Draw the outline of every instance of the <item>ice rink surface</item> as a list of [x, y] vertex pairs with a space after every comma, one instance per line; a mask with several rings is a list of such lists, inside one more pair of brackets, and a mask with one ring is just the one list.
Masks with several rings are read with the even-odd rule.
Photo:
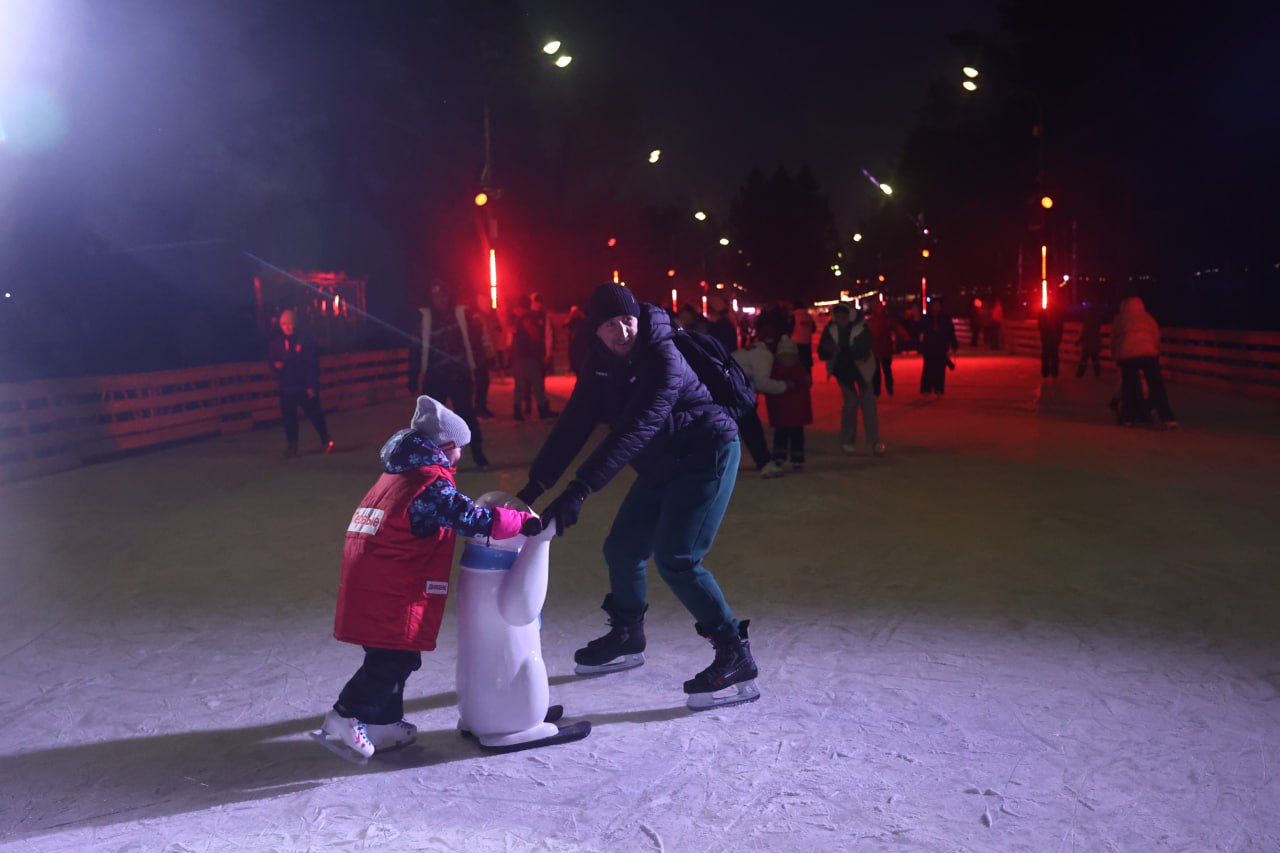
[[[454, 624], [449, 613], [440, 646], [408, 684], [408, 718], [422, 730], [416, 746], [356, 768], [307, 738], [362, 656], [330, 636], [342, 536], [353, 509], [378, 472], [377, 448], [411, 417], [408, 400], [331, 417], [339, 451], [283, 463], [278, 428], [165, 449], [0, 488], [3, 594], [0, 598], [0, 848], [6, 851], [411, 850], [488, 851], [1102, 851], [1277, 851], [1280, 836], [1280, 408], [1171, 385], [1181, 431], [1115, 428], [1105, 407], [1115, 379], [1039, 381], [1037, 361], [963, 353], [943, 399], [920, 399], [918, 359], [896, 359], [897, 397], [880, 401], [887, 458], [838, 454], [838, 391], [819, 377], [806, 471], [765, 482], [745, 467], [709, 562], [739, 618], [749, 618], [762, 700], [699, 715], [686, 711], [680, 685], [713, 657], [687, 614], [652, 573], [646, 666], [593, 680], [572, 675], [572, 650], [604, 631], [602, 539], [631, 474], [588, 500], [581, 524], [555, 543], [542, 638], [555, 701], [595, 727], [586, 741], [506, 755], [485, 755], [456, 732]], [[494, 471], [458, 475], [464, 493], [517, 489], [548, 427], [502, 419], [483, 424]], [[491, 407], [508, 416], [512, 386], [498, 384]], [[549, 389], [561, 405], [570, 380], [553, 377]]]

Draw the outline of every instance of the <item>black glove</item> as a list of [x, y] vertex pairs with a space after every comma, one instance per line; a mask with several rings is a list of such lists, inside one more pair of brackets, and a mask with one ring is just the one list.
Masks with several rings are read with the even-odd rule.
[[528, 537], [535, 536], [541, 533], [543, 529], [541, 518], [532, 515], [522, 523], [520, 531], [522, 535]]
[[534, 502], [544, 493], [543, 488], [534, 482], [530, 481], [526, 486], [516, 493], [515, 497], [523, 502], [532, 509]]
[[553, 520], [556, 525], [556, 536], [562, 536], [567, 529], [577, 523], [583, 504], [590, 493], [590, 489], [584, 484], [574, 479], [566, 487], [564, 491], [549, 504], [543, 512], [542, 521], [543, 531]]

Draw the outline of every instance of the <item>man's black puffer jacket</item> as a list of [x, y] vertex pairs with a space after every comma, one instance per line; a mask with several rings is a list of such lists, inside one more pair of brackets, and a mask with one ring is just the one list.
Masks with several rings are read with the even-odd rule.
[[670, 316], [660, 307], [641, 302], [637, 342], [628, 359], [618, 358], [592, 334], [588, 354], [571, 397], [530, 470], [530, 479], [544, 490], [552, 486], [580, 451], [597, 425], [605, 422], [611, 431], [578, 470], [575, 477], [595, 492], [601, 489], [628, 463], [645, 479], [665, 480], [681, 470], [686, 459], [699, 452], [712, 452], [737, 437], [737, 424], [716, 402], [674, 345]]

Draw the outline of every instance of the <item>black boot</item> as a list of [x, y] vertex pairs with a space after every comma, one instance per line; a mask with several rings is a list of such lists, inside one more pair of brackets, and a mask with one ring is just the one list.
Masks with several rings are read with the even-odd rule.
[[639, 619], [625, 619], [619, 616], [613, 605], [612, 594], [607, 594], [601, 607], [609, 614], [610, 631], [606, 635], [588, 642], [587, 646], [576, 651], [574, 657], [576, 665], [575, 672], [580, 675], [601, 674], [641, 666], [645, 661], [643, 653], [646, 646], [643, 624], [643, 613]]
[[[730, 626], [712, 633], [700, 624], [695, 626], [699, 634], [709, 639], [715, 650], [715, 659], [709, 667], [684, 683], [684, 691], [691, 696], [688, 705], [696, 710], [753, 701], [761, 695], [754, 683], [758, 671], [750, 650], [748, 635], [749, 620], [743, 620], [736, 631]], [[718, 698], [713, 695], [728, 688], [736, 688], [731, 694]]]

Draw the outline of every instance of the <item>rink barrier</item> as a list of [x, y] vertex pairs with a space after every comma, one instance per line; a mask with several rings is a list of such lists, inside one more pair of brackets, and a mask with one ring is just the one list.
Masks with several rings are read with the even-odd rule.
[[[276, 380], [265, 362], [246, 362], [175, 370], [95, 377], [0, 383], [0, 483], [48, 474], [126, 453], [176, 442], [244, 431], [281, 420]], [[398, 349], [328, 355], [321, 358], [321, 403], [326, 412], [357, 408], [407, 395], [406, 378], [407, 350]]]
[[[1161, 361], [1162, 373], [1171, 381], [1256, 398], [1280, 400], [1280, 333], [1270, 332], [1199, 329], [1161, 328]], [[1010, 353], [1038, 358], [1040, 354], [1039, 330], [1035, 320], [1004, 322], [1002, 346]], [[1065, 326], [1060, 353], [1062, 372], [1073, 371], [1079, 359], [1078, 338], [1081, 324], [1069, 321]], [[1105, 324], [1102, 328], [1102, 363], [1114, 367], [1110, 354], [1110, 326]]]

